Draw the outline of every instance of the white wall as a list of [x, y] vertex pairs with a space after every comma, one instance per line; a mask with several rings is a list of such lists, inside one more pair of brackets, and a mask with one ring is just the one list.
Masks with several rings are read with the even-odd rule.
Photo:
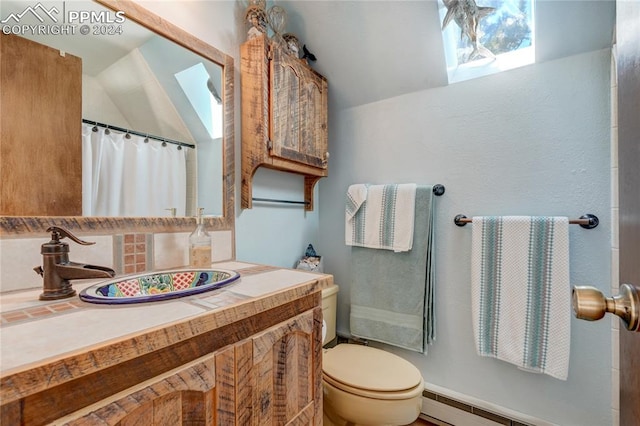
[[82, 118], [107, 123], [117, 123], [118, 126], [130, 129], [132, 127], [125, 117], [113, 102], [100, 83], [95, 77], [83, 74], [82, 79], [82, 85], [83, 89], [82, 98]]
[[[241, 211], [236, 224], [236, 259], [241, 260], [267, 264], [290, 268], [295, 266], [296, 262], [303, 256], [306, 248], [309, 243], [313, 244], [317, 251], [319, 242], [319, 210], [317, 206], [319, 182], [316, 186], [315, 194], [316, 206], [314, 212], [305, 212], [303, 206], [266, 203], [254, 201], [252, 209]], [[304, 200], [303, 188], [304, 182], [302, 176], [265, 169], [258, 169], [254, 178], [253, 197], [300, 201]], [[326, 254], [318, 250], [320, 256]]]
[[[240, 207], [241, 126], [239, 57], [240, 45], [246, 38], [244, 16], [246, 3], [235, 1], [209, 1], [183, 3], [171, 1], [142, 1], [141, 5], [222, 51], [234, 58], [235, 76], [235, 105], [236, 215], [236, 259], [284, 267], [293, 267], [310, 242], [317, 248], [318, 238], [318, 208], [313, 212], [305, 213], [303, 207], [273, 204], [255, 203], [253, 209], [243, 211]], [[304, 200], [303, 180], [300, 176], [263, 169], [259, 169], [254, 179], [253, 196], [257, 197], [296, 200]], [[316, 187], [316, 201], [319, 188], [321, 181]]]
[[348, 186], [355, 182], [390, 183], [413, 182], [446, 185], [446, 194], [436, 200], [436, 226], [435, 245], [437, 337], [427, 356], [386, 347], [417, 364], [428, 383], [559, 425], [611, 425], [611, 381], [610, 324], [606, 321], [591, 323], [572, 319], [570, 370], [568, 381], [524, 372], [509, 364], [476, 355], [471, 325], [470, 296], [470, 226], [461, 229], [453, 224], [454, 215], [562, 215], [574, 218], [589, 212], [600, 217], [600, 227], [589, 231], [573, 225], [570, 230], [572, 284], [590, 284], [610, 292], [611, 242], [609, 119], [609, 50], [603, 50], [536, 65], [446, 87], [411, 94], [331, 114], [330, 150], [334, 167], [320, 189], [320, 251], [325, 252], [325, 271], [332, 273], [340, 286], [338, 330], [349, 333], [349, 248], [344, 245], [344, 195]]

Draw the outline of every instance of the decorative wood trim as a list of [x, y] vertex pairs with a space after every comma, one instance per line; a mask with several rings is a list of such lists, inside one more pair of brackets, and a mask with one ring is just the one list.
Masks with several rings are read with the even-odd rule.
[[252, 390], [255, 389], [255, 376], [251, 374], [253, 354], [253, 343], [251, 339], [248, 339], [243, 342], [235, 346], [236, 368], [236, 397], [237, 401], [242, 401], [242, 407], [237, 407], [236, 418], [236, 425], [251, 425], [252, 414], [253, 410], [252, 395]]
[[[314, 308], [313, 315], [314, 325], [313, 332], [314, 346], [313, 361], [313, 371], [315, 375], [312, 383], [314, 387], [313, 392], [315, 408], [314, 417], [314, 426], [322, 426], [323, 422], [323, 404], [322, 371], [322, 346], [323, 342], [322, 333], [322, 329], [323, 315], [322, 308]], [[322, 306], [322, 297], [321, 293], [315, 294], [317, 306]]]
[[306, 204], [305, 205], [305, 211], [314, 211], [314, 187], [321, 177], [319, 176], [304, 176], [304, 195]]
[[216, 424], [221, 425], [231, 425], [235, 424], [236, 414], [236, 395], [235, 358], [235, 350], [234, 346], [230, 346], [223, 350], [218, 352], [215, 357], [216, 361], [215, 365], [216, 383], [215, 401], [216, 411]]
[[[105, 217], [46, 217], [42, 216], [28, 217], [0, 216], [0, 236], [6, 238], [31, 236], [36, 237], [49, 235], [47, 229], [51, 226], [60, 226], [68, 229], [76, 234], [88, 233], [94, 235], [109, 235], [117, 233], [190, 232], [196, 227], [196, 218], [135, 217], [129, 218]], [[206, 218], [208, 231], [217, 231], [232, 230], [233, 216], [230, 221], [223, 217]]]
[[[233, 58], [135, 3], [128, 0], [94, 0], [115, 11], [124, 11], [127, 19], [132, 20], [166, 38], [223, 67], [223, 87], [221, 95], [223, 99], [224, 128], [223, 145], [223, 216], [204, 219], [210, 231], [235, 230], [235, 206], [234, 193], [235, 189], [234, 156], [235, 143], [234, 136], [234, 62]], [[46, 229], [51, 226], [63, 226], [75, 233], [112, 234], [127, 232], [191, 232], [196, 224], [196, 218], [162, 218], [72, 217], [28, 217], [0, 216], [0, 237], [23, 237], [28, 234], [36, 237], [47, 235]], [[232, 249], [235, 258], [235, 244]]]
[[[270, 160], [267, 149], [269, 122], [269, 111], [267, 102], [258, 102], [259, 99], [268, 99], [268, 46], [264, 38], [257, 38], [241, 45], [241, 101], [243, 118], [241, 124], [242, 154], [241, 169], [242, 176], [241, 189], [241, 205], [243, 209], [252, 207], [252, 179], [258, 167], [263, 164], [268, 164]], [[253, 149], [248, 149], [244, 147], [252, 145]], [[254, 117], [251, 121], [247, 116]]]

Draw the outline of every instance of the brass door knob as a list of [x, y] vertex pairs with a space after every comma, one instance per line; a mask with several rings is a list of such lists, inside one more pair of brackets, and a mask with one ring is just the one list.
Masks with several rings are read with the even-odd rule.
[[574, 286], [572, 292], [572, 297], [573, 307], [576, 318], [592, 321], [601, 319], [607, 312], [612, 313], [620, 317], [628, 330], [640, 332], [640, 289], [633, 285], [623, 283], [620, 287], [620, 294], [610, 298], [604, 296], [601, 291], [594, 287], [588, 286]]

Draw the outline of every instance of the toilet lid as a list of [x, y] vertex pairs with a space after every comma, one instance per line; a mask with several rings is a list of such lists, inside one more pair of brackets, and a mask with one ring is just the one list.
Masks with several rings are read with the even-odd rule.
[[415, 387], [422, 382], [422, 377], [418, 369], [410, 363], [396, 355], [378, 349], [360, 345], [350, 344], [341, 344], [323, 353], [323, 372], [335, 381], [343, 383], [350, 387], [373, 391], [394, 392], [407, 390]]

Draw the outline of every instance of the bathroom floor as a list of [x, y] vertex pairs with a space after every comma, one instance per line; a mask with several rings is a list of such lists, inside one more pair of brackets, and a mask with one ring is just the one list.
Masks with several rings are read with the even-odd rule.
[[414, 422], [407, 426], [439, 426], [434, 423], [428, 422], [430, 421], [424, 420], [419, 418]]

